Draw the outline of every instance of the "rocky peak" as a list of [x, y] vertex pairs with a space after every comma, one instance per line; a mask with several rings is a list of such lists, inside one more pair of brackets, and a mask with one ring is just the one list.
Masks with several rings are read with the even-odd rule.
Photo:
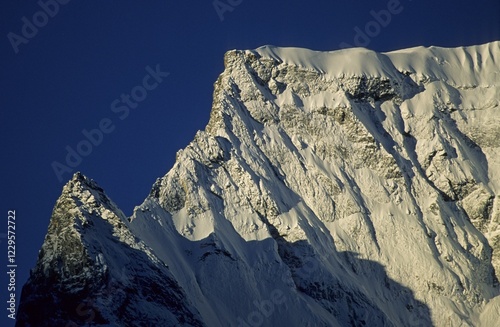
[[[94, 182], [77, 173], [66, 186], [57, 202], [39, 260], [23, 294], [21, 322], [29, 320], [35, 307], [47, 301], [54, 309], [60, 306], [40, 294], [48, 293], [56, 301], [73, 296], [73, 301], [90, 296], [96, 303], [95, 324], [126, 324], [133, 321], [151, 325], [243, 325], [258, 318], [264, 325], [361, 325], [369, 323], [375, 326], [479, 325], [498, 320], [500, 255], [499, 148], [500, 124], [497, 71], [500, 42], [455, 49], [419, 48], [383, 53], [360, 49], [325, 52], [268, 46], [249, 51], [229, 51], [224, 58], [225, 70], [215, 83], [214, 100], [209, 123], [186, 148], [178, 152], [173, 168], [155, 183], [149, 196], [128, 220]], [[51, 315], [84, 321], [69, 308], [47, 310]]]
[[[131, 307], [145, 300], [144, 308], [148, 307], [147, 301], [155, 301], [154, 307], [163, 308], [164, 312], [160, 314], [152, 312], [148, 318], [159, 325], [172, 324], [177, 321], [190, 322], [194, 326], [199, 325], [196, 310], [192, 308], [165, 265], [160, 263], [149, 247], [135, 237], [128, 228], [128, 221], [124, 215], [108, 197], [97, 183], [77, 172], [70, 181], [63, 187], [63, 191], [54, 208], [46, 237], [39, 254], [37, 264], [31, 273], [28, 283], [24, 286], [17, 326], [71, 326], [111, 324], [130, 324], [141, 317], [141, 310]], [[135, 265], [140, 265], [143, 270], [140, 276], [135, 275]], [[134, 283], [141, 283], [141, 294], [136, 294]], [[156, 294], [160, 288], [168, 288], [163, 294]]]

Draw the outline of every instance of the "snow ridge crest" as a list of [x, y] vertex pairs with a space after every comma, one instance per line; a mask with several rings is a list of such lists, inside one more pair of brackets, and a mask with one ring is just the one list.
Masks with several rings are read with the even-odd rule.
[[[37, 266], [34, 273], [23, 292], [20, 327], [31, 318], [35, 305], [40, 305], [42, 289], [56, 298], [73, 294], [97, 297], [105, 290], [122, 290], [103, 297], [122, 306], [107, 308], [103, 301], [95, 303], [95, 324], [105, 325], [142, 317], [144, 326], [153, 321], [165, 325], [250, 325], [256, 322], [271, 326], [302, 324], [344, 326], [368, 323], [374, 326], [485, 325], [498, 319], [500, 264], [500, 124], [499, 71], [500, 41], [477, 46], [457, 48], [422, 47], [383, 53], [362, 49], [321, 52], [294, 48], [262, 47], [256, 50], [230, 51], [224, 57], [225, 69], [215, 84], [213, 105], [209, 123], [184, 150], [179, 151], [173, 169], [156, 181], [148, 198], [127, 219], [96, 183], [77, 172], [66, 186], [54, 212]], [[60, 308], [53, 314], [78, 319], [68, 314], [72, 308]], [[74, 240], [73, 252], [61, 239]], [[60, 287], [54, 290], [51, 277], [60, 281]]]

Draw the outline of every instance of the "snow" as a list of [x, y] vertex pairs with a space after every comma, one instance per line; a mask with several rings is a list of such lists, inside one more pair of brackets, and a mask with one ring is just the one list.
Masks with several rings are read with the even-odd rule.
[[439, 47], [418, 47], [384, 53], [379, 53], [363, 48], [354, 48], [328, 52], [321, 52], [298, 48], [284, 48], [266, 45], [253, 51], [265, 58], [271, 58], [288, 65], [294, 65], [320, 72], [333, 77], [348, 76], [359, 76], [399, 78], [398, 72], [418, 73], [419, 76], [429, 78], [433, 80], [442, 80], [453, 86], [466, 87], [472, 87], [476, 85], [489, 86], [496, 86], [500, 75], [500, 64], [497, 57], [500, 45], [500, 40], [483, 45], [456, 48], [452, 50]]
[[[183, 152], [180, 161], [208, 162], [211, 152], [218, 152], [214, 139], [221, 138], [230, 142], [230, 158], [207, 168], [193, 164], [196, 170], [183, 176], [198, 188], [195, 193], [207, 199], [196, 205], [186, 200], [186, 206], [171, 216], [177, 231], [189, 240], [199, 242], [215, 234], [220, 245], [252, 271], [251, 275], [236, 273], [234, 284], [244, 288], [247, 300], [239, 299], [236, 306], [213, 307], [218, 317], [241, 311], [241, 306], [271, 287], [277, 281], [267, 274], [258, 284], [254, 279], [258, 271], [267, 270], [271, 262], [286, 262], [277, 246], [260, 249], [255, 242], [265, 244], [279, 233], [288, 244], [308, 242], [324, 266], [317, 279], [339, 278], [350, 289], [358, 289], [378, 305], [394, 324], [400, 321], [402, 313], [380, 299], [373, 276], [362, 277], [351, 272], [344, 275], [337, 270], [346, 264], [340, 256], [342, 252], [355, 252], [360, 259], [378, 262], [384, 266], [390, 278], [414, 291], [417, 299], [430, 307], [433, 321], [438, 324], [444, 321], [459, 322], [465, 314], [474, 323], [483, 304], [497, 293], [487, 273], [492, 271], [485, 248], [485, 238], [456, 208], [443, 201], [436, 187], [451, 179], [458, 181], [470, 179], [494, 189], [494, 178], [485, 179], [481, 171], [484, 164], [472, 148], [462, 140], [447, 116], [432, 122], [439, 110], [458, 110], [466, 117], [452, 117], [456, 124], [475, 125], [468, 120], [477, 119], [476, 127], [488, 122], [467, 110], [473, 105], [484, 110], [498, 110], [497, 61], [499, 42], [481, 46], [452, 49], [422, 47], [380, 54], [364, 49], [353, 49], [324, 53], [303, 49], [266, 46], [253, 51], [231, 52], [226, 55], [226, 71], [219, 81], [222, 90], [220, 102], [231, 105], [219, 108], [231, 121], [231, 125], [225, 123], [213, 134], [198, 134], [194, 144]], [[390, 79], [399, 101], [353, 103], [345, 94], [345, 90], [356, 90], [358, 77]], [[288, 85], [282, 92], [272, 92], [255, 82], [239, 58], [255, 54], [275, 62], [269, 72], [255, 63], [256, 75], [270, 76], [269, 85], [274, 87], [280, 83]], [[425, 169], [420, 166], [433, 148], [456, 152], [456, 157]], [[344, 108], [350, 121], [346, 126], [317, 115], [318, 108]], [[226, 298], [235, 300], [234, 294], [210, 288], [204, 292], [208, 303], [218, 303]], [[310, 310], [329, 323], [346, 323], [320, 310], [308, 300]], [[222, 274], [232, 274], [230, 266], [209, 266], [192, 262], [193, 269], [214, 269]], [[192, 217], [185, 212], [189, 206], [202, 207], [204, 211]], [[290, 303], [286, 312], [301, 312], [301, 316], [312, 316]], [[301, 298], [293, 288], [285, 288], [286, 298]], [[390, 166], [404, 176], [387, 179]], [[232, 91], [234, 82], [241, 91], [241, 102]], [[221, 286], [219, 275], [208, 284]], [[335, 154], [335, 146], [345, 148], [343, 155]], [[408, 132], [418, 141], [413, 146], [407, 137]], [[295, 74], [305, 74], [306, 79], [296, 80]], [[145, 238], [147, 233], [136, 230], [135, 234]], [[366, 148], [373, 148], [373, 155], [366, 155]], [[489, 166], [488, 174], [498, 176]], [[197, 149], [195, 158], [189, 148]], [[170, 259], [171, 266], [178, 261]]]
[[[96, 185], [72, 195], [82, 201], [83, 219], [109, 222], [119, 243], [103, 242], [107, 232], [82, 234], [82, 242], [90, 248], [100, 243], [94, 260], [113, 272], [127, 264], [125, 246], [141, 251], [156, 265], [183, 290], [182, 303], [208, 326], [253, 324], [266, 326], [311, 325], [347, 326], [364, 321], [371, 326], [420, 326], [424, 325], [489, 326], [500, 319], [498, 280], [500, 276], [500, 161], [499, 68], [500, 41], [482, 45], [458, 48], [421, 47], [383, 53], [358, 48], [329, 52], [267, 46], [253, 50], [228, 52], [225, 57], [225, 69], [216, 83], [211, 118], [205, 131], [198, 132], [190, 145], [178, 153], [175, 167], [156, 183], [151, 194], [128, 220]], [[154, 275], [151, 266], [142, 264], [143, 273]]]

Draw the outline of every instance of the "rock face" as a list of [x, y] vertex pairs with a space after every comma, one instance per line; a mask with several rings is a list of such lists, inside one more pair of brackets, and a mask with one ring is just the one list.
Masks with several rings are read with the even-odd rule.
[[73, 325], [136, 326], [488, 326], [500, 320], [500, 97], [500, 41], [479, 46], [449, 49], [432, 47], [377, 53], [362, 49], [322, 52], [291, 48], [264, 47], [251, 51], [229, 51], [225, 57], [225, 70], [215, 84], [212, 113], [205, 131], [199, 131], [187, 149], [178, 152], [175, 166], [154, 184], [150, 195], [127, 219], [95, 183], [78, 173], [65, 187], [56, 205], [37, 264], [23, 290], [17, 326], [69, 326]]
[[203, 326], [198, 312], [190, 303], [165, 264], [156, 257], [148, 246], [133, 236], [127, 226], [128, 222], [121, 211], [113, 204], [96, 183], [77, 173], [64, 188], [61, 196], [55, 206], [46, 238], [42, 247], [36, 267], [32, 270], [30, 279], [23, 289], [22, 300], [16, 326], [72, 326], [95, 325], [124, 326], [166, 326], [181, 323], [196, 326]]

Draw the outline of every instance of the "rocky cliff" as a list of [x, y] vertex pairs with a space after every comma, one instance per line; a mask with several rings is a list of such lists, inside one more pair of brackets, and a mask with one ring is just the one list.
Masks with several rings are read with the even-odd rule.
[[500, 41], [478, 46], [448, 49], [420, 47], [387, 53], [358, 49], [325, 52], [268, 46], [250, 51], [230, 51], [224, 56], [225, 69], [215, 84], [214, 99], [210, 120], [205, 130], [198, 132], [187, 148], [178, 152], [174, 167], [153, 185], [150, 195], [127, 218], [94, 182], [78, 173], [68, 182], [55, 206], [48, 232], [35, 268], [23, 290], [17, 326], [178, 326], [490, 326], [500, 320], [500, 84]]

